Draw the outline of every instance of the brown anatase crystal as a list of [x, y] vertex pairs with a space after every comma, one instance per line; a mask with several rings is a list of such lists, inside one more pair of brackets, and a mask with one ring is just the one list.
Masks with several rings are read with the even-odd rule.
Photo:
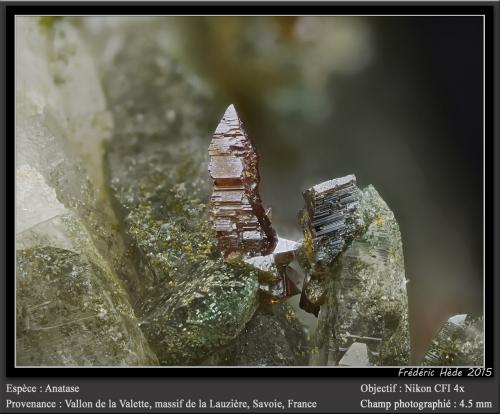
[[244, 130], [234, 106], [230, 104], [216, 129], [209, 147], [210, 164], [208, 168], [213, 184], [213, 192], [210, 199], [209, 211], [211, 223], [217, 235], [218, 245], [226, 258], [233, 254], [245, 256], [266, 255], [271, 253], [276, 245], [277, 237], [268, 216], [262, 205], [258, 190], [258, 185], [260, 180], [258, 168], [258, 155], [252, 142]]

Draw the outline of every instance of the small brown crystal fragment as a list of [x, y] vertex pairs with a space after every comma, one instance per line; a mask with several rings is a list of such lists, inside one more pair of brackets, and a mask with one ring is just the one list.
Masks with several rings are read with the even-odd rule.
[[275, 256], [275, 263], [280, 277], [279, 281], [275, 284], [269, 292], [266, 298], [268, 303], [277, 303], [287, 299], [301, 292], [300, 291], [292, 280], [288, 274], [290, 268], [288, 266], [290, 262], [286, 262], [278, 263], [279, 259]]
[[216, 129], [209, 148], [210, 163], [208, 169], [213, 182], [213, 191], [210, 201], [209, 209], [211, 223], [216, 233], [219, 247], [227, 257], [233, 253], [252, 256], [257, 255], [266, 255], [272, 252], [277, 242], [277, 236], [263, 207], [258, 190], [258, 185], [260, 180], [258, 168], [258, 156], [254, 146], [244, 129], [233, 105], [230, 105]]

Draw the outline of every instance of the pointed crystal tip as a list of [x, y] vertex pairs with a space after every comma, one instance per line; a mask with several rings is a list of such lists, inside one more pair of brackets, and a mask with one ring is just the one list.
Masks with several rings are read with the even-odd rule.
[[272, 253], [277, 241], [277, 236], [263, 207], [258, 190], [259, 177], [258, 164], [258, 155], [254, 146], [245, 131], [233, 104], [227, 108], [215, 131], [209, 147], [210, 160], [208, 169], [213, 182], [213, 190], [210, 202], [210, 218], [218, 238], [218, 243], [226, 258], [233, 252], [252, 255], [266, 255]]
[[227, 114], [232, 114], [236, 115], [236, 110], [234, 104], [230, 104], [227, 108], [225, 112], [225, 116]]
[[239, 119], [239, 118], [234, 105], [232, 104], [230, 104], [227, 108], [224, 114], [223, 118], [226, 122], [230, 121], [229, 122]]

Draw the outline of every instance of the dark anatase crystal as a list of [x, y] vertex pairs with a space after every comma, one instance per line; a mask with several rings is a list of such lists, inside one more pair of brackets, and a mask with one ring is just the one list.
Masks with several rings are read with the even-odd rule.
[[305, 232], [310, 234], [315, 262], [331, 262], [344, 248], [348, 239], [352, 239], [353, 235], [364, 225], [360, 210], [361, 193], [356, 185], [356, 179], [354, 175], [347, 176], [327, 181], [316, 185], [304, 191], [303, 196], [307, 207], [302, 212], [302, 222]]
[[234, 106], [230, 104], [216, 129], [209, 148], [210, 161], [208, 169], [213, 182], [213, 191], [210, 201], [210, 218], [217, 236], [219, 246], [226, 258], [233, 253], [247, 255], [266, 255], [272, 252], [277, 242], [277, 237], [266, 212], [263, 207], [258, 190], [258, 185], [260, 180], [258, 168], [258, 155], [250, 139], [244, 130]]
[[410, 349], [408, 319], [408, 307], [402, 243], [398, 224], [392, 212], [372, 185], [362, 191], [362, 212], [366, 228], [351, 241], [346, 249], [336, 258], [334, 267], [324, 280], [326, 287], [325, 301], [321, 306], [317, 325], [311, 345], [311, 365], [352, 365], [354, 360], [358, 364], [366, 360], [363, 346], [358, 344], [352, 349], [354, 343], [365, 344], [370, 365], [378, 366], [383, 365], [399, 366], [408, 364]]
[[324, 281], [338, 255], [345, 249], [347, 245], [364, 226], [364, 222], [361, 212], [361, 193], [356, 184], [356, 179], [354, 175], [347, 176], [323, 182], [304, 191], [303, 195], [306, 205], [299, 215], [304, 231], [304, 250], [308, 260], [310, 268], [304, 282], [300, 303], [303, 309], [317, 316], [321, 305], [324, 301], [326, 290]]

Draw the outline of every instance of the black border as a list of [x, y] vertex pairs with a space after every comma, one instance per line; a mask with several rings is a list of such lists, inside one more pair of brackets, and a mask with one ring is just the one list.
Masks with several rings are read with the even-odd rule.
[[[485, 215], [485, 308], [487, 341], [485, 345], [485, 367], [493, 367], [494, 340], [493, 334], [498, 318], [494, 313], [493, 253], [498, 250], [494, 230], [498, 225], [492, 227], [494, 210], [498, 213], [498, 206], [494, 207], [493, 193], [499, 189], [499, 176], [494, 175], [495, 138], [494, 131], [494, 115], [499, 109], [494, 107], [494, 53], [498, 46], [498, 39], [494, 39], [494, 24], [498, 24], [498, 14], [495, 19], [495, 11], [498, 13], [498, 3], [491, 2], [455, 3], [451, 5], [447, 2], [395, 4], [391, 2], [358, 2], [354, 3], [336, 2], [297, 2], [291, 3], [265, 2], [242, 2], [234, 3], [197, 1], [186, 3], [131, 2], [118, 4], [110, 2], [77, 2], [71, 3], [49, 2], [12, 2], [1, 4], [5, 15], [6, 41], [6, 92], [4, 96], [7, 113], [6, 120], [5, 149], [6, 183], [6, 232], [0, 232], [4, 239], [8, 233], [10, 241], [15, 238], [14, 218], [14, 147], [14, 106], [8, 103], [14, 103], [14, 15], [45, 15], [98, 14], [121, 15], [134, 14], [153, 15], [157, 14], [214, 15], [248, 14], [259, 15], [321, 15], [325, 14], [344, 15], [352, 14], [373, 15], [462, 15], [485, 15]], [[4, 336], [6, 353], [3, 357], [5, 362], [5, 377], [203, 377], [218, 376], [241, 377], [397, 377], [399, 369], [382, 367], [345, 369], [329, 368], [237, 368], [165, 367], [117, 368], [16, 368], [14, 356], [14, 298], [6, 292], [14, 291], [15, 260], [15, 245], [6, 248], [6, 267], [3, 290], [5, 296], [7, 332]], [[439, 376], [440, 368], [435, 368], [434, 378]], [[461, 368], [464, 377], [467, 373], [467, 368]]]

